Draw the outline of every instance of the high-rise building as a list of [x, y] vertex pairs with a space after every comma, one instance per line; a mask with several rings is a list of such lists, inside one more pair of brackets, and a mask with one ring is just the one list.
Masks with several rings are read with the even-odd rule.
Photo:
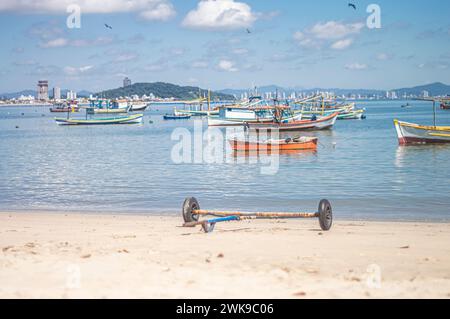
[[67, 92], [67, 94], [66, 99], [69, 100], [73, 100], [77, 99], [77, 93], [71, 90]]
[[429, 98], [429, 92], [425, 90], [422, 92], [423, 98]]
[[38, 80], [37, 91], [37, 99], [42, 101], [46, 101], [49, 99], [48, 92], [48, 81], [46, 80], [40, 80], [39, 82]]
[[61, 98], [61, 89], [58, 87], [54, 87], [53, 90], [53, 99], [58, 100], [62, 99]]
[[125, 77], [123, 81], [123, 87], [131, 86], [132, 82], [131, 81], [128, 77]]

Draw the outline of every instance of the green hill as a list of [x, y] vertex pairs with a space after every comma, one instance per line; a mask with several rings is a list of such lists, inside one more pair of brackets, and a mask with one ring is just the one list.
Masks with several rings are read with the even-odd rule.
[[[104, 91], [96, 93], [96, 95], [108, 98], [116, 98], [135, 95], [141, 96], [145, 94], [148, 96], [152, 94], [159, 98], [174, 98], [178, 100], [191, 100], [199, 98], [199, 89], [202, 96], [207, 96], [208, 92], [207, 90], [196, 87], [188, 86], [180, 86], [168, 83], [157, 82], [155, 83], [136, 83], [129, 86]], [[235, 100], [232, 95], [216, 92], [211, 92], [211, 100]]]

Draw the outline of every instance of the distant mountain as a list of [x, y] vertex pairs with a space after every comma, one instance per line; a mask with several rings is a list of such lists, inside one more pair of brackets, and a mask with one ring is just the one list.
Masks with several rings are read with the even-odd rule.
[[[203, 96], [207, 95], [208, 91], [197, 87], [187, 86], [180, 86], [173, 84], [161, 82], [157, 82], [155, 83], [136, 83], [129, 86], [100, 92], [99, 92], [94, 95], [110, 98], [115, 98], [136, 95], [141, 96], [145, 94], [148, 96], [152, 94], [160, 98], [173, 98], [181, 100], [190, 100], [198, 98], [199, 92]], [[234, 100], [233, 96], [228, 94], [217, 92], [211, 92], [211, 100]]]
[[430, 96], [441, 96], [450, 95], [450, 86], [439, 82], [434, 83], [410, 88], [405, 88], [394, 90], [392, 91], [396, 91], [399, 96], [401, 96], [405, 94], [410, 95], [410, 94], [415, 95], [422, 95], [423, 91], [428, 91]]
[[0, 99], [10, 99], [17, 98], [23, 95], [24, 96], [29, 96], [29, 95], [33, 96], [37, 96], [37, 91], [31, 90], [25, 90], [21, 91], [12, 93], [4, 93], [0, 94]]

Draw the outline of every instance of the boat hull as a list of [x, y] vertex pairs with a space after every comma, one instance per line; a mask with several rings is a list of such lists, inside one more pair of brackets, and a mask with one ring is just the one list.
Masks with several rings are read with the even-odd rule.
[[128, 109], [124, 109], [120, 108], [114, 109], [110, 108], [112, 109], [94, 109], [93, 112], [95, 114], [123, 114], [128, 112]]
[[141, 124], [143, 120], [143, 114], [137, 114], [137, 115], [118, 117], [113, 118], [91, 119], [74, 119], [54, 118], [58, 125], [102, 125], [125, 124]]
[[146, 110], [148, 106], [147, 104], [142, 104], [144, 105], [133, 105], [130, 107], [130, 111], [133, 112], [140, 112], [138, 111], [142, 112]]
[[77, 107], [75, 108], [51, 108], [48, 110], [52, 113], [60, 113], [75, 112], [79, 112], [79, 108]]
[[435, 127], [431, 126], [424, 126], [412, 123], [397, 121], [399, 120], [394, 120], [394, 124], [397, 132], [398, 140], [400, 145], [421, 144], [429, 144], [446, 143], [450, 143], [450, 127], [445, 127], [439, 126]]
[[310, 150], [316, 150], [317, 146], [318, 138], [301, 138], [297, 141], [293, 142], [286, 142], [285, 140], [281, 140], [268, 142], [258, 142], [233, 140], [229, 140], [232, 150], [238, 152], [245, 152], [266, 151], [270, 152], [287, 151]]
[[256, 124], [248, 123], [249, 128], [256, 131], [265, 130], [291, 131], [317, 130], [324, 130], [331, 129], [335, 124], [338, 116], [338, 112], [333, 114], [315, 121], [308, 120], [294, 121], [286, 123], [274, 123], [272, 122], [268, 124]]
[[163, 116], [164, 120], [183, 120], [190, 119], [191, 117], [191, 115], [165, 115]]
[[219, 113], [220, 112], [215, 110], [211, 111], [201, 111], [183, 110], [174, 110], [174, 114], [176, 115], [185, 116], [185, 115], [202, 117], [203, 116], [207, 116], [218, 115]]

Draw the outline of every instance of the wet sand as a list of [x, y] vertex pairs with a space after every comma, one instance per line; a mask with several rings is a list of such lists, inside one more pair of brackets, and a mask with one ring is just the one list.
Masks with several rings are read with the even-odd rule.
[[0, 298], [312, 298], [450, 298], [450, 224], [336, 221], [330, 233], [321, 231], [316, 220], [267, 221], [252, 221], [218, 224], [214, 233], [205, 234], [198, 228], [181, 228], [181, 217], [47, 213], [6, 213], [0, 213]]

